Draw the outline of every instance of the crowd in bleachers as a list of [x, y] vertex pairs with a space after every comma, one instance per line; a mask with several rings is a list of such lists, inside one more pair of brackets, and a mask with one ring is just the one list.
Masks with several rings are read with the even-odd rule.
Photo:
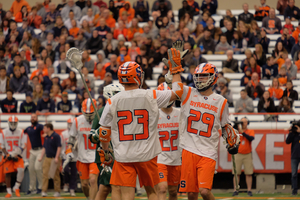
[[[226, 97], [230, 106], [237, 112], [294, 112], [299, 104], [294, 102], [298, 100], [298, 90], [297, 74], [300, 70], [300, 11], [295, 5], [295, 0], [278, 0], [277, 8], [271, 8], [265, 0], [260, 0], [260, 5], [254, 6], [254, 10], [250, 10], [247, 3], [241, 4], [243, 11], [237, 13], [230, 10], [218, 11], [218, 0], [204, 0], [199, 4], [193, 0], [182, 0], [182, 7], [178, 10], [173, 10], [171, 1], [165, 0], [156, 0], [151, 8], [147, 0], [138, 0], [132, 3], [120, 0], [105, 2], [101, 0], [77, 0], [64, 0], [57, 5], [48, 0], [38, 2], [32, 7], [24, 0], [14, 0], [9, 10], [3, 10], [0, 2], [0, 88], [1, 112], [6, 113], [55, 112], [64, 113], [81, 111], [81, 103], [88, 95], [84, 88], [82, 80], [66, 58], [66, 53], [72, 46], [82, 50], [83, 76], [92, 96], [97, 99], [99, 108], [105, 105], [105, 100], [102, 95], [104, 86], [118, 80], [117, 73], [118, 67], [123, 63], [129, 61], [135, 61], [142, 66], [145, 73], [143, 88], [152, 88], [163, 82], [168, 69], [162, 62], [162, 58], [167, 57], [167, 51], [175, 41], [180, 40], [184, 41], [184, 48], [190, 51], [182, 61], [185, 72], [182, 76], [182, 81], [186, 84], [193, 87], [193, 74], [196, 66], [202, 63], [211, 62], [219, 69], [219, 79], [214, 91]], [[14, 94], [24, 94], [23, 103], [14, 98]], [[267, 80], [272, 80], [272, 84], [266, 84]], [[292, 85], [297, 83], [295, 89]]]

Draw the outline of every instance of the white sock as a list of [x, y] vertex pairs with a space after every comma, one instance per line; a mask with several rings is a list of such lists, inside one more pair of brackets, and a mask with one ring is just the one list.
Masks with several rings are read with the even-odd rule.
[[7, 193], [10, 194], [12, 194], [12, 192], [11, 188], [5, 188], [7, 189]]
[[19, 188], [21, 184], [18, 182], [16, 182], [14, 188], [15, 189], [19, 189]]

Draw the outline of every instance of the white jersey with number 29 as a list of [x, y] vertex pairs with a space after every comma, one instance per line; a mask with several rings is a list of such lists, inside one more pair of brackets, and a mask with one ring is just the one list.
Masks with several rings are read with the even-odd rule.
[[158, 155], [158, 159], [157, 161], [158, 163], [167, 165], [176, 166], [181, 165], [181, 151], [179, 145], [179, 128], [180, 110], [176, 108], [173, 108], [173, 111], [169, 114], [167, 114], [161, 110], [159, 110], [158, 130], [160, 142], [162, 150], [162, 152]]
[[196, 88], [184, 86], [184, 90], [181, 101], [181, 122], [180, 129], [182, 134], [180, 140], [180, 147], [195, 154], [217, 160], [217, 153], [219, 141], [219, 135], [220, 137], [219, 129], [225, 125], [225, 124], [230, 123], [229, 117], [229, 113], [227, 101], [224, 97], [218, 94], [214, 93], [208, 96], [204, 96], [200, 94]]
[[84, 116], [85, 115], [81, 115], [77, 117], [76, 117], [72, 123], [72, 125], [70, 131], [70, 136], [76, 137], [78, 142], [78, 155], [77, 160], [83, 163], [93, 163], [95, 160], [95, 154], [96, 144], [91, 143], [88, 137], [89, 137], [90, 132], [92, 125], [92, 124], [88, 122]]
[[124, 91], [120, 92], [108, 100], [103, 112], [99, 123], [102, 126], [111, 127], [111, 139], [114, 149], [115, 159], [119, 162], [127, 163], [130, 162], [143, 162], [151, 160], [161, 152], [160, 144], [157, 130], [157, 126], [159, 114], [159, 108], [166, 107], [170, 99], [172, 92], [170, 91], [159, 91], [153, 90], [133, 89], [135, 90]]

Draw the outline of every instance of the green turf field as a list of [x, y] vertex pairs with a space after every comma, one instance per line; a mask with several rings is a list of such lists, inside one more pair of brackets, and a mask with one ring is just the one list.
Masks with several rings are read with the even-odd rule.
[[[254, 200], [283, 200], [296, 199], [300, 199], [300, 194], [297, 196], [291, 196], [291, 194], [275, 193], [277, 194], [253, 194], [253, 197], [249, 197], [246, 193], [242, 193], [238, 196], [237, 197], [233, 197], [232, 198], [231, 193], [217, 193], [219, 194], [214, 194], [216, 198], [216, 199], [231, 200], [229, 199], [241, 200], [245, 199], [249, 200], [253, 199]], [[83, 194], [84, 193], [76, 193], [77, 197], [71, 197], [66, 193], [60, 193], [63, 195], [60, 197], [52, 197], [53, 193], [54, 192], [49, 192], [47, 197], [43, 197], [43, 198], [39, 195], [25, 195], [21, 193], [21, 197], [16, 197], [14, 196], [10, 199], [27, 200], [32, 199], [36, 200], [51, 199], [63, 199], [70, 200], [75, 199], [73, 200], [80, 199], [86, 199]], [[178, 197], [179, 200], [182, 199], [187, 199], [187, 196], [183, 195]], [[3, 199], [4, 200], [5, 193], [0, 193], [0, 199], [2, 200]], [[147, 199], [147, 197], [145, 196], [141, 196], [139, 197], [134, 198], [136, 199]], [[203, 199], [200, 196], [199, 199]], [[110, 196], [108, 199], [110, 200]]]

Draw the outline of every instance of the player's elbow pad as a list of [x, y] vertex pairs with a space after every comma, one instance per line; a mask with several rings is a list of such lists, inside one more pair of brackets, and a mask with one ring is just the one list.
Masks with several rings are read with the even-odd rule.
[[111, 139], [111, 129], [109, 128], [100, 126], [98, 130], [99, 130], [99, 140], [103, 143], [109, 143]]
[[172, 91], [176, 94], [177, 98], [181, 100], [181, 98], [183, 94], [183, 83], [179, 82], [176, 82], [172, 83]]

